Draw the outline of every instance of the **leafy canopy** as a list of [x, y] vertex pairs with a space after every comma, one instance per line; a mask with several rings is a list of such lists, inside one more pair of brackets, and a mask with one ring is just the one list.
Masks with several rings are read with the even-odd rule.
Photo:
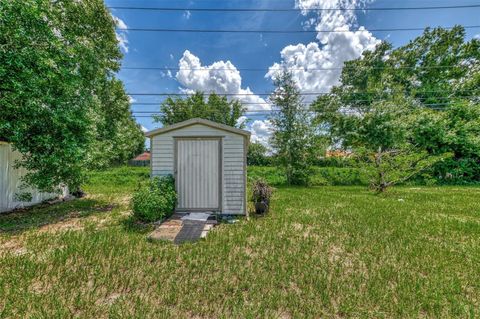
[[226, 96], [221, 96], [214, 93], [210, 93], [207, 98], [203, 92], [196, 92], [186, 98], [176, 97], [168, 97], [160, 106], [161, 115], [154, 116], [155, 122], [160, 122], [164, 125], [170, 125], [193, 118], [201, 118], [209, 120], [234, 127], [243, 128], [245, 124], [238, 122], [246, 110], [238, 100], [233, 100], [229, 101]]
[[[346, 62], [340, 80], [341, 84], [333, 88], [330, 95], [320, 97], [311, 105], [317, 113], [315, 120], [319, 127], [330, 136], [332, 144], [346, 148], [363, 149], [378, 153], [401, 149], [422, 153], [426, 151], [430, 156], [454, 155], [449, 160], [436, 163], [432, 174], [445, 177], [457, 164], [470, 163], [469, 171], [480, 171], [480, 158], [478, 153], [480, 148], [478, 136], [480, 79], [480, 41], [476, 39], [465, 42], [465, 30], [459, 26], [450, 30], [440, 29], [426, 29], [423, 35], [413, 40], [405, 46], [395, 49], [388, 43], [381, 43], [373, 52], [365, 52], [361, 58]], [[470, 173], [469, 178], [480, 181], [480, 174], [473, 177]]]
[[285, 172], [288, 184], [300, 185], [309, 183], [315, 140], [315, 133], [311, 124], [311, 119], [307, 106], [303, 103], [299, 89], [293, 79], [290, 72], [278, 74], [274, 81], [275, 89], [269, 98], [275, 107], [273, 114], [269, 119], [273, 128], [273, 132], [271, 138], [271, 144], [278, 162]]
[[254, 142], [249, 144], [248, 148], [247, 157], [247, 164], [250, 165], [263, 166], [267, 166], [271, 164], [271, 158], [268, 154], [268, 151], [267, 147], [262, 144], [257, 142]]
[[[121, 56], [114, 30], [115, 23], [102, 0], [73, 1], [69, 0], [50, 1], [46, 0], [0, 0], [0, 108], [0, 137], [12, 143], [14, 148], [23, 154], [23, 159], [17, 164], [29, 170], [24, 181], [45, 191], [52, 190], [60, 184], [66, 184], [73, 190], [79, 187], [84, 177], [85, 167], [99, 158], [109, 133], [115, 137], [122, 127], [124, 133], [139, 142], [139, 128], [134, 123], [126, 107], [123, 87], [112, 77], [119, 68]], [[118, 138], [115, 146], [107, 147], [113, 150], [125, 148], [119, 154], [112, 150], [114, 159], [124, 159], [127, 153], [134, 153], [133, 148], [137, 149], [138, 145], [127, 146]]]

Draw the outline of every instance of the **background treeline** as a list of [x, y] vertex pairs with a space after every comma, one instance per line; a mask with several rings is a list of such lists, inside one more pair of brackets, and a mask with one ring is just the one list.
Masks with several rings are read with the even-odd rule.
[[[352, 180], [367, 181], [375, 190], [382, 191], [393, 185], [413, 180], [429, 183], [479, 183], [480, 178], [480, 42], [477, 38], [465, 42], [465, 30], [461, 27], [456, 27], [451, 30], [439, 29], [428, 30], [405, 46], [394, 49], [388, 42], [382, 42], [373, 52], [365, 52], [361, 58], [346, 62], [338, 85], [329, 94], [319, 95], [311, 105], [304, 104], [300, 93], [288, 71], [278, 75], [275, 90], [271, 98], [276, 110], [271, 118], [273, 125], [272, 149], [268, 152], [256, 144], [249, 153], [249, 163], [255, 165], [266, 163], [280, 164], [285, 171], [286, 183], [291, 184], [312, 184], [314, 173], [313, 166], [357, 167], [366, 178], [347, 178], [346, 184], [350, 184]], [[338, 149], [352, 154], [347, 158], [328, 158], [324, 157], [326, 149]]]
[[[480, 183], [480, 39], [465, 40], [465, 31], [461, 26], [450, 29], [429, 29], [405, 46], [396, 48], [386, 42], [381, 43], [371, 52], [365, 52], [361, 58], [346, 62], [338, 85], [328, 94], [321, 94], [311, 103], [305, 102], [292, 74], [285, 70], [274, 77], [274, 89], [269, 99], [273, 106], [270, 121], [272, 132], [269, 148], [253, 143], [248, 154], [248, 164], [260, 166], [276, 165], [275, 175], [280, 174], [285, 183], [294, 185], [331, 184], [367, 183], [379, 192], [395, 184], [416, 181], [431, 183]], [[19, 164], [29, 170], [25, 182], [48, 192], [63, 183], [73, 190], [79, 189], [88, 169], [124, 163], [144, 149], [144, 137], [142, 131], [131, 115], [129, 99], [122, 84], [115, 76], [120, 67], [121, 54], [115, 32], [115, 21], [101, 0], [72, 1], [26, 0], [22, 1], [0, 0], [0, 139], [8, 141], [24, 156]], [[167, 98], [160, 106], [161, 114], [154, 119], [167, 126], [196, 116], [241, 128], [245, 127], [247, 110], [240, 102], [209, 92], [198, 92], [186, 98]], [[326, 150], [338, 150], [350, 155], [346, 158], [326, 158]]]
[[51, 190], [60, 184], [66, 184], [73, 190], [77, 189], [83, 181], [86, 169], [103, 167], [115, 163], [123, 163], [144, 149], [144, 135], [132, 117], [129, 108], [129, 98], [126, 94], [123, 85], [115, 76], [120, 67], [121, 55], [115, 33], [115, 22], [101, 0], [85, 0], [81, 1], [61, 0], [57, 1], [43, 0], [0, 0], [0, 138], [9, 142], [24, 155], [20, 164], [30, 171], [24, 181], [43, 190]]

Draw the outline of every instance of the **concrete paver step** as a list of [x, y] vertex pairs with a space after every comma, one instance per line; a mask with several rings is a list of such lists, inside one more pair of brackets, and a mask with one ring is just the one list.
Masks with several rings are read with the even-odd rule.
[[183, 214], [174, 214], [169, 218], [156, 227], [156, 228], [153, 232], [149, 234], [148, 238], [152, 240], [163, 240], [170, 241], [176, 244], [181, 244], [185, 242], [190, 242], [198, 240], [201, 238], [205, 238], [210, 230], [217, 225], [217, 221], [207, 217], [209, 216], [199, 215], [190, 216]]

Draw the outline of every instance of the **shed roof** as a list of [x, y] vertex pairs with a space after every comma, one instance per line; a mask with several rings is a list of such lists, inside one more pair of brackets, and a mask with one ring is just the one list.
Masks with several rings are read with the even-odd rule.
[[153, 130], [145, 133], [146, 137], [151, 137], [171, 131], [179, 129], [196, 124], [200, 124], [204, 125], [221, 130], [249, 137], [252, 134], [248, 131], [236, 128], [226, 125], [214, 122], [209, 120], [198, 118], [194, 118], [165, 127]]

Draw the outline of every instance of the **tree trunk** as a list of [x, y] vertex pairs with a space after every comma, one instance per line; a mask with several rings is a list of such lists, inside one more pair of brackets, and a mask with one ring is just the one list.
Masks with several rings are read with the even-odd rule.
[[375, 165], [377, 169], [378, 175], [378, 183], [377, 188], [376, 186], [378, 192], [383, 193], [387, 189], [388, 185], [385, 180], [385, 173], [382, 168], [381, 166], [382, 162], [382, 155], [383, 155], [381, 146], [379, 146], [377, 153], [375, 157]]

